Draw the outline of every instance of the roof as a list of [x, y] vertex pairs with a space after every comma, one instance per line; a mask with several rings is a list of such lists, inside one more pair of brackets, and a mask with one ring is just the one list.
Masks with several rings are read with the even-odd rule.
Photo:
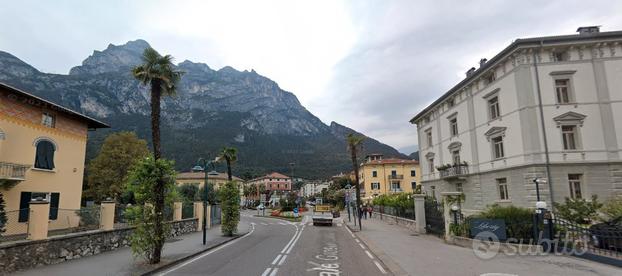
[[559, 43], [599, 41], [605, 39], [618, 39], [622, 38], [622, 31], [614, 31], [610, 32], [602, 32], [585, 34], [581, 34], [554, 36], [538, 37], [521, 39], [517, 39], [487, 62], [461, 81], [440, 97], [413, 117], [409, 122], [413, 123], [428, 112], [434, 107], [440, 103], [467, 84], [472, 81], [480, 77], [486, 71], [490, 68], [495, 66], [497, 62], [501, 61], [507, 55], [521, 47], [540, 47]]
[[378, 160], [374, 160], [367, 162], [363, 163], [363, 165], [372, 165], [391, 164], [412, 164], [416, 165], [420, 163], [419, 162], [415, 160], [410, 160], [394, 158], [388, 158], [386, 159]]
[[[184, 180], [191, 179], [203, 180], [205, 177], [205, 173], [201, 171], [202, 172], [184, 172], [178, 173], [177, 178], [178, 179]], [[208, 182], [210, 178], [211, 179], [227, 180], [228, 178], [227, 174], [213, 171], [208, 173]], [[231, 178], [236, 181], [242, 181], [242, 179], [238, 177], [234, 176]]]
[[259, 177], [249, 180], [249, 182], [251, 182], [257, 180], [265, 179], [270, 178], [282, 178], [289, 179], [290, 177], [280, 173], [276, 172], [273, 172], [264, 176]]
[[21, 95], [27, 98], [36, 100], [44, 103], [49, 105], [71, 117], [74, 117], [80, 120], [87, 122], [87, 126], [92, 129], [101, 128], [109, 128], [109, 125], [100, 121], [87, 116], [47, 100], [9, 85], [5, 83], [0, 82], [0, 87], [10, 91]]

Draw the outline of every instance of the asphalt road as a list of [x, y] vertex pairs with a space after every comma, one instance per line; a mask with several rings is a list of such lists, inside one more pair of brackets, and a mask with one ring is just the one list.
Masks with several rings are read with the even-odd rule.
[[160, 275], [259, 275], [263, 276], [286, 275], [391, 275], [386, 268], [361, 241], [357, 240], [342, 223], [340, 219], [336, 219], [332, 227], [311, 225], [311, 217], [307, 215], [301, 223], [292, 223], [276, 219], [253, 217], [253, 212], [242, 212], [242, 220], [246, 220], [253, 225], [252, 231], [247, 235], [221, 247], [216, 248], [167, 270], [163, 271]]

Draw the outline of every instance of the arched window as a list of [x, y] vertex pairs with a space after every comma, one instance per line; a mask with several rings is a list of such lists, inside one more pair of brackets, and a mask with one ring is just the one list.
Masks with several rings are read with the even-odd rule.
[[39, 140], [36, 144], [36, 151], [35, 162], [34, 166], [35, 168], [51, 170], [55, 168], [54, 163], [54, 155], [56, 148], [52, 142], [48, 140]]

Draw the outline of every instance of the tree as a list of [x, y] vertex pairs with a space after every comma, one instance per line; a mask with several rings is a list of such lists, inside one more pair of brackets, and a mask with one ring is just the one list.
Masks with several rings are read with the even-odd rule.
[[221, 203], [222, 211], [222, 215], [221, 230], [223, 235], [227, 236], [231, 236], [237, 232], [237, 228], [240, 218], [240, 210], [239, 201], [240, 203], [238, 184], [232, 181], [228, 181], [227, 183], [220, 188], [219, 197]]
[[3, 197], [3, 193], [0, 193], [0, 235], [6, 231], [6, 229], [5, 228], [8, 220], [5, 209], [6, 208], [5, 201]]
[[622, 196], [617, 196], [610, 199], [605, 202], [603, 207], [600, 210], [603, 215], [602, 219], [606, 221], [611, 220], [622, 217]]
[[351, 159], [354, 172], [355, 179], [356, 197], [357, 207], [356, 205], [358, 215], [359, 225], [360, 230], [362, 230], [361, 220], [360, 215], [360, 206], [361, 202], [360, 195], [359, 172], [357, 156], [358, 151], [361, 149], [362, 143], [365, 137], [357, 135], [353, 133], [349, 133], [346, 138], [348, 143], [348, 148], [351, 155]]
[[135, 256], [142, 256], [151, 263], [155, 263], [160, 259], [156, 259], [160, 253], [158, 249], [164, 242], [170, 230], [170, 226], [162, 224], [160, 230], [155, 222], [163, 218], [162, 212], [158, 212], [155, 207], [160, 195], [153, 193], [154, 187], [162, 184], [163, 191], [165, 191], [163, 199], [166, 206], [171, 206], [175, 198], [177, 198], [175, 183], [175, 173], [173, 161], [163, 159], [156, 159], [149, 157], [138, 162], [136, 166], [133, 168], [128, 177], [127, 187], [132, 191], [135, 197], [136, 204], [127, 209], [125, 214], [130, 224], [136, 227], [130, 238], [132, 251]]
[[85, 197], [100, 201], [104, 200], [108, 197], [119, 200], [124, 192], [129, 170], [140, 160], [148, 156], [149, 152], [146, 141], [138, 138], [134, 132], [117, 132], [107, 136], [102, 145], [99, 153], [95, 158], [91, 160], [88, 167], [87, 188], [85, 191]]
[[228, 177], [228, 181], [232, 181], [232, 172], [231, 167], [233, 162], [234, 164], [237, 160], [237, 149], [233, 147], [224, 147], [220, 153], [218, 158], [221, 160], [223, 159], [226, 161]]
[[[215, 186], [213, 182], [208, 182], [207, 187], [208, 191], [207, 200], [210, 204], [216, 204], [220, 201], [219, 200], [218, 196], [219, 190], [215, 190], [214, 186]], [[205, 201], [205, 186], [204, 186], [199, 189], [199, 196], [201, 201]]]
[[565, 202], [561, 204], [554, 202], [555, 209], [560, 217], [569, 221], [580, 224], [588, 224], [592, 222], [592, 220], [596, 219], [598, 214], [598, 210], [604, 205], [598, 202], [598, 199], [596, 195], [593, 195], [590, 201], [580, 198], [575, 199], [565, 198]]
[[[174, 95], [177, 89], [177, 85], [181, 78], [183, 72], [174, 69], [173, 57], [169, 55], [161, 56], [154, 48], [149, 47], [144, 50], [142, 58], [143, 64], [137, 66], [132, 69], [132, 75], [144, 85], [149, 85], [151, 97], [150, 101], [151, 109], [152, 142], [154, 159], [159, 160], [161, 156], [160, 139], [160, 111], [161, 97], [164, 95]], [[164, 181], [155, 179], [156, 183], [152, 192], [155, 194], [154, 210], [156, 214], [162, 214], [164, 206]], [[150, 262], [159, 264], [164, 240], [157, 240], [159, 244], [155, 244]], [[155, 231], [155, 235], [159, 236], [163, 236], [163, 218], [157, 215], [154, 221]]]

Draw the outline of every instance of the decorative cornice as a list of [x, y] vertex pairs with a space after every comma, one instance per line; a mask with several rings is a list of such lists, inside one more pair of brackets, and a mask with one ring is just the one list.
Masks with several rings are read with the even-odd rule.
[[457, 141], [450, 143], [448, 147], [449, 150], [451, 151], [456, 150], [460, 150], [461, 146], [462, 146], [461, 142]]
[[557, 127], [559, 127], [563, 125], [576, 125], [583, 126], [584, 121], [587, 116], [585, 115], [570, 111], [553, 118], [557, 125]]
[[4, 116], [0, 116], [0, 120], [4, 120], [10, 123], [25, 127], [50, 134], [65, 137], [76, 140], [83, 141], [87, 141], [87, 135], [79, 135], [65, 131], [62, 131], [55, 128], [51, 128], [36, 124], [26, 120], [8, 116], [7, 114], [1, 114]]
[[500, 136], [498, 135], [505, 136], [505, 132], [507, 128], [508, 127], [491, 127], [484, 135], [489, 139], [494, 136]]
[[549, 73], [549, 75], [553, 76], [564, 75], [571, 75], [577, 72], [575, 71], [577, 70], [566, 70], [562, 71], [554, 71]]

